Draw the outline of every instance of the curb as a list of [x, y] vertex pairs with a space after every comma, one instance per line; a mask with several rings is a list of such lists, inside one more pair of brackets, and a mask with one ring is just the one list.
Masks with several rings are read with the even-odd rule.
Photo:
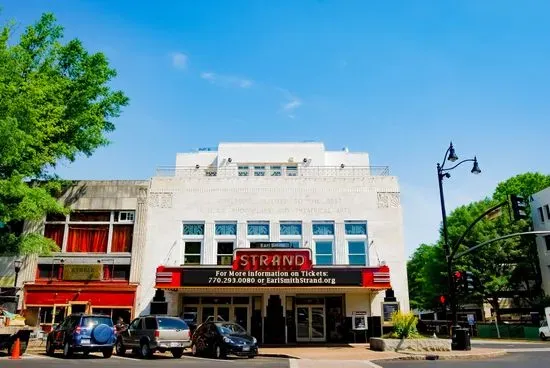
[[393, 358], [373, 359], [373, 361], [384, 361], [407, 360], [470, 360], [485, 359], [489, 359], [505, 355], [508, 353], [504, 350], [499, 350], [492, 352], [487, 353], [469, 354], [455, 354], [449, 355], [427, 354], [422, 354], [406, 352], [400, 352], [405, 356], [395, 357]]
[[271, 353], [273, 354], [268, 353], [266, 354], [261, 353], [257, 355], [259, 356], [257, 357], [269, 357], [276, 358], [295, 359], [301, 359], [301, 358], [285, 354], [281, 354]]

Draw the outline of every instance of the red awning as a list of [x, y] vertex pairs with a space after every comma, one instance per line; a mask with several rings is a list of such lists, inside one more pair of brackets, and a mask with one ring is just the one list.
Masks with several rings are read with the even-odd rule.
[[135, 298], [136, 285], [107, 285], [103, 286], [99, 285], [46, 285], [32, 284], [30, 285], [25, 285], [24, 300], [25, 306], [42, 305], [67, 304], [71, 302], [87, 302], [94, 306], [117, 307], [133, 307]]

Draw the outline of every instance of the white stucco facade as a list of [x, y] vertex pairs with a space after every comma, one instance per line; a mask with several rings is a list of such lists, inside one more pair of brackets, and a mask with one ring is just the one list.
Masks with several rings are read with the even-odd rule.
[[[285, 240], [279, 233], [279, 223], [286, 221], [301, 222], [303, 230], [299, 240], [301, 247], [311, 248], [315, 260], [315, 237], [312, 232], [312, 224], [319, 222], [330, 222], [334, 223], [333, 264], [348, 265], [349, 259], [345, 223], [349, 221], [366, 221], [368, 231], [368, 265], [374, 266], [385, 263], [390, 269], [392, 287], [402, 310], [409, 310], [409, 303], [401, 204], [397, 177], [390, 176], [386, 167], [370, 167], [369, 154], [343, 151], [326, 151], [323, 143], [220, 143], [217, 149], [177, 154], [176, 167], [160, 169], [158, 175], [152, 178], [149, 197], [147, 236], [137, 309], [146, 312], [155, 292], [155, 270], [158, 265], [179, 266], [184, 264], [184, 238], [181, 230], [184, 223], [204, 223], [204, 234], [200, 239], [202, 244], [200, 257], [202, 265], [217, 265], [216, 242], [220, 240], [215, 234], [215, 223], [237, 223], [237, 234], [232, 238], [238, 248], [249, 247], [252, 239], [247, 233], [247, 223], [256, 222], [269, 223], [269, 235], [262, 240], [273, 241]], [[369, 296], [371, 314], [380, 315], [384, 293]]]
[[[532, 195], [531, 207], [531, 211], [534, 228], [535, 231], [550, 231], [550, 187], [545, 189]], [[545, 235], [537, 236], [536, 240], [541, 272], [542, 282], [542, 287], [546, 295], [550, 295], [550, 235]]]

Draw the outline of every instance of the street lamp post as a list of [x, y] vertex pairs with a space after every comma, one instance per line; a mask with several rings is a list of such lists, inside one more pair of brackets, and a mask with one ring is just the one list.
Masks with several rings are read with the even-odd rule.
[[472, 159], [467, 159], [463, 160], [449, 168], [445, 168], [445, 164], [448, 162], [454, 162], [458, 160], [458, 158], [451, 141], [450, 145], [445, 154], [442, 163], [437, 163], [437, 170], [439, 189], [440, 201], [442, 217], [444, 247], [446, 258], [448, 283], [452, 317], [452, 326], [453, 330], [458, 327], [457, 314], [457, 305], [456, 301], [454, 280], [452, 275], [453, 261], [453, 257], [456, 250], [451, 248], [448, 237], [447, 220], [443, 187], [443, 178], [450, 178], [449, 172], [462, 164], [466, 162], [474, 162], [470, 173], [477, 174], [481, 173], [476, 156]]
[[15, 307], [15, 311], [13, 312], [17, 312], [19, 301], [18, 291], [17, 287], [18, 279], [18, 275], [21, 269], [21, 265], [22, 263], [20, 259], [15, 259], [13, 263], [14, 265], [15, 276], [14, 285], [14, 293]]

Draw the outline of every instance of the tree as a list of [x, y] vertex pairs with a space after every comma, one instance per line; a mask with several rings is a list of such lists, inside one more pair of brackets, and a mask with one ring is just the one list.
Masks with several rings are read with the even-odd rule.
[[63, 28], [57, 24], [53, 14], [42, 14], [39, 21], [25, 29], [17, 42], [10, 42], [13, 35], [13, 22], [1, 27], [0, 37], [0, 253], [45, 253], [56, 248], [53, 242], [35, 234], [21, 235], [13, 232], [15, 224], [25, 220], [41, 220], [47, 212], [61, 213], [67, 210], [55, 199], [63, 189], [63, 183], [54, 173], [56, 165], [61, 160], [74, 161], [81, 153], [89, 157], [97, 148], [109, 144], [106, 134], [114, 130], [113, 119], [119, 116], [122, 107], [128, 104], [128, 99], [123, 92], [110, 88], [109, 83], [116, 75], [103, 53], [89, 53], [77, 38], [62, 44]]
[[[487, 245], [455, 261], [455, 269], [470, 270], [477, 276], [482, 286], [473, 297], [474, 301], [485, 300], [491, 304], [498, 319], [500, 318], [499, 299], [521, 294], [523, 300], [532, 308], [540, 302], [542, 294], [537, 252], [534, 237], [526, 236], [508, 239]], [[519, 194], [527, 198], [532, 194], [550, 186], [550, 176], [534, 173], [525, 173], [511, 178], [498, 184], [492, 197], [456, 208], [447, 218], [450, 245], [455, 244], [459, 238], [473, 221], [486, 210], [499, 203], [505, 201], [510, 194]], [[408, 264], [409, 279], [411, 294], [411, 305], [425, 308], [429, 308], [435, 297], [447, 289], [447, 279], [441, 276], [441, 268], [445, 261], [441, 237], [437, 244], [429, 246], [423, 244], [413, 255]], [[528, 231], [531, 220], [513, 221], [505, 206], [501, 211], [501, 215], [493, 219], [486, 218], [480, 221], [464, 239], [460, 245], [461, 251], [485, 241], [507, 234]]]

